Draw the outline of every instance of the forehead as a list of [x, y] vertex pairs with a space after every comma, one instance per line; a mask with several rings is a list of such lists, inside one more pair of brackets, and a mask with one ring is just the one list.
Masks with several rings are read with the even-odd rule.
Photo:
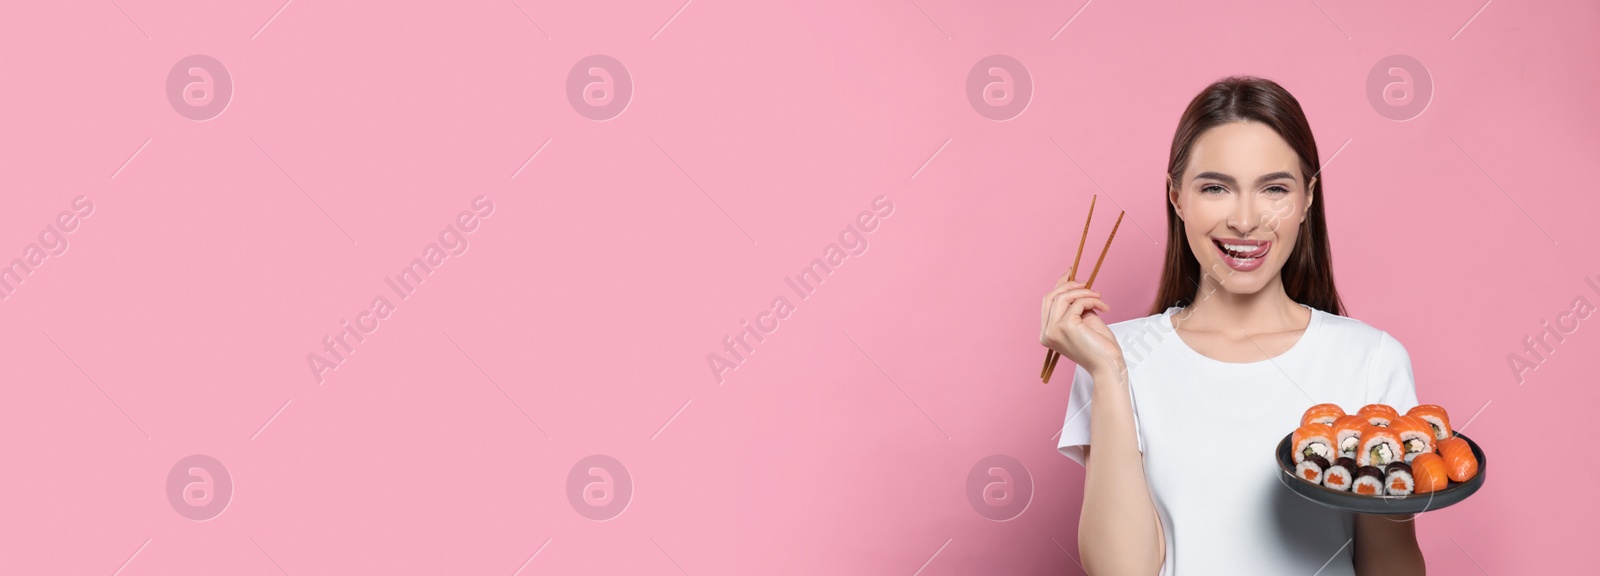
[[1184, 175], [1188, 179], [1203, 171], [1213, 171], [1234, 176], [1244, 181], [1253, 181], [1259, 175], [1280, 171], [1284, 171], [1300, 176], [1299, 157], [1285, 140], [1269, 127], [1259, 122], [1248, 121], [1227, 123], [1211, 128], [1200, 135], [1191, 147], [1190, 160]]

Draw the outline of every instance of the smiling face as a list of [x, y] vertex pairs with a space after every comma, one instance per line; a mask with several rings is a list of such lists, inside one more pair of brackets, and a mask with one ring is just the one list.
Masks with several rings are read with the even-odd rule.
[[1234, 294], [1254, 294], [1270, 284], [1281, 283], [1280, 272], [1296, 244], [1300, 227], [1312, 200], [1301, 171], [1299, 158], [1289, 144], [1269, 127], [1256, 121], [1221, 124], [1204, 132], [1193, 143], [1181, 182], [1169, 182], [1169, 198], [1183, 223], [1186, 239], [1200, 266], [1209, 293], [1215, 286]]

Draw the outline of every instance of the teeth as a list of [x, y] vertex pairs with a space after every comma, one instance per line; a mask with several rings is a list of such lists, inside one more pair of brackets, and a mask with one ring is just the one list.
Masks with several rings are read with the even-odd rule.
[[1258, 251], [1261, 247], [1256, 245], [1237, 245], [1218, 243], [1230, 256], [1240, 259], [1253, 259], [1261, 256], [1244, 256], [1248, 254]]

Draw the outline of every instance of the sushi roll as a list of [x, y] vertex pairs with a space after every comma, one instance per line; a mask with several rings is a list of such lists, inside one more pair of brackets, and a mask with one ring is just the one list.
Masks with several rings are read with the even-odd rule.
[[1333, 424], [1336, 444], [1340, 456], [1354, 458], [1359, 448], [1359, 438], [1364, 430], [1371, 426], [1366, 417], [1358, 415], [1348, 415], [1339, 419]]
[[1400, 440], [1404, 451], [1403, 460], [1409, 463], [1419, 454], [1434, 452], [1433, 444], [1435, 440], [1432, 427], [1419, 417], [1407, 415], [1398, 417], [1392, 420], [1390, 428], [1399, 434]]
[[1370, 466], [1383, 467], [1392, 462], [1401, 461], [1405, 454], [1398, 434], [1391, 428], [1380, 426], [1371, 426], [1364, 431], [1359, 440], [1359, 450], [1356, 456], [1356, 460], [1359, 466]]
[[1305, 424], [1294, 431], [1291, 438], [1293, 462], [1297, 465], [1308, 456], [1320, 456], [1325, 460], [1336, 457], [1333, 430], [1328, 424]]
[[1390, 495], [1401, 496], [1411, 495], [1415, 487], [1412, 467], [1404, 462], [1397, 461], [1389, 464], [1385, 469], [1385, 477], [1384, 484], [1386, 493]]
[[1419, 418], [1429, 425], [1433, 431], [1435, 440], [1443, 440], [1449, 438], [1453, 435], [1447, 412], [1440, 406], [1428, 404], [1415, 406], [1406, 415]]
[[1301, 421], [1301, 425], [1313, 423], [1318, 423], [1332, 425], [1339, 418], [1346, 416], [1346, 414], [1337, 404], [1327, 403], [1314, 405], [1306, 411], [1303, 416]]
[[1475, 476], [1478, 472], [1479, 464], [1468, 443], [1458, 435], [1438, 442], [1438, 453], [1443, 459], [1449, 479], [1458, 482], [1464, 482]]
[[1355, 478], [1352, 485], [1352, 491], [1357, 494], [1368, 495], [1382, 495], [1384, 491], [1384, 473], [1380, 468], [1373, 466], [1362, 466], [1357, 469]]
[[1350, 491], [1354, 473], [1357, 467], [1353, 458], [1345, 457], [1338, 457], [1323, 473], [1323, 485], [1329, 488], [1342, 491]]
[[1323, 481], [1324, 473], [1330, 466], [1327, 460], [1321, 456], [1311, 455], [1306, 457], [1296, 465], [1296, 475], [1302, 479], [1310, 482], [1314, 484], [1321, 484]]
[[1369, 404], [1358, 410], [1357, 414], [1367, 418], [1370, 424], [1377, 426], [1388, 426], [1391, 421], [1399, 415], [1393, 407], [1383, 404]]
[[1415, 485], [1414, 493], [1420, 494], [1433, 492], [1445, 489], [1448, 485], [1448, 480], [1445, 463], [1442, 457], [1433, 453], [1429, 453], [1417, 456], [1411, 463], [1413, 477]]

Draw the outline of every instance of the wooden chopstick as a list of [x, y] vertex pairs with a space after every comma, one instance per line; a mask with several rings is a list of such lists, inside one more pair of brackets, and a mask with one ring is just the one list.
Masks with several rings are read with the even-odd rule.
[[1069, 271], [1069, 281], [1075, 281], [1075, 277], [1081, 258], [1083, 248], [1086, 243], [1087, 235], [1092, 221], [1093, 211], [1097, 198], [1097, 194], [1091, 198], [1091, 204], [1081, 236], [1072, 267]]
[[[1091, 273], [1089, 279], [1085, 284], [1085, 288], [1090, 290], [1107, 253], [1122, 219], [1125, 215], [1125, 211], [1121, 211]], [[1097, 200], [1097, 195], [1091, 198], [1091, 205], [1072, 268], [1069, 272], [1069, 281], [1074, 281], [1089, 228], [1092, 218], [1094, 205]], [[1041, 376], [1042, 382], [1047, 384], [1060, 357], [1059, 353], [1047, 348], [1047, 354]]]
[[1095, 266], [1092, 271], [1090, 278], [1086, 283], [1085, 288], [1091, 289], [1098, 272], [1108, 251], [1115, 234], [1125, 213], [1121, 212], [1105, 244]]
[[[1072, 266], [1069, 270], [1069, 281], [1075, 281], [1075, 276], [1080, 262], [1083, 249], [1092, 220], [1093, 211], [1097, 198], [1097, 194], [1091, 197], [1091, 203]], [[1050, 374], [1060, 355], [1047, 347], [1046, 359], [1041, 370], [1041, 377], [1044, 383], [1048, 383]]]

